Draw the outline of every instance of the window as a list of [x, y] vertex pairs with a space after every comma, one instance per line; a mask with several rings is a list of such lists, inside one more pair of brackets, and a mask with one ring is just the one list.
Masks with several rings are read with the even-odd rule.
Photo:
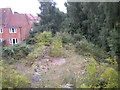
[[31, 31], [33, 31], [33, 28], [31, 28]]
[[10, 28], [9, 32], [12, 33], [16, 33], [16, 29], [14, 28]]
[[17, 44], [18, 43], [18, 39], [16, 38], [12, 38], [10, 39], [9, 40], [10, 44]]
[[0, 42], [3, 42], [3, 39], [0, 39]]
[[3, 29], [1, 27], [0, 29], [0, 33], [3, 33]]

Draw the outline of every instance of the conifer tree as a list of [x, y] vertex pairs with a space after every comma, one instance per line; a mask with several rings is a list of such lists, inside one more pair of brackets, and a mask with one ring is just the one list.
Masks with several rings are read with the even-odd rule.
[[41, 18], [41, 20], [39, 24], [38, 32], [49, 31], [53, 32], [51, 33], [54, 34], [60, 30], [61, 29], [59, 29], [63, 20], [64, 14], [63, 12], [59, 11], [58, 7], [57, 9], [56, 7], [56, 3], [52, 1], [50, 2], [42, 2], [40, 1], [41, 6], [39, 8], [41, 12], [41, 13], [37, 15]]

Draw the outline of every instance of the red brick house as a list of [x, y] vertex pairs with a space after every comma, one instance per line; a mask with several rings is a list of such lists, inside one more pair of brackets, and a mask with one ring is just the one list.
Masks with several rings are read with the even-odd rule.
[[[30, 32], [32, 28], [32, 24], [35, 20], [36, 21], [40, 19], [36, 19], [32, 18], [32, 20], [27, 14], [23, 14], [15, 13], [13, 14], [10, 8], [0, 8], [0, 42], [1, 42], [5, 41], [6, 43], [6, 45], [11, 45], [19, 43], [23, 41], [24, 39], [29, 37], [29, 32]], [[30, 15], [33, 17], [35, 16]]]
[[33, 27], [33, 22], [39, 22], [40, 20], [41, 19], [36, 16], [31, 15], [33, 14], [25, 14], [27, 15], [30, 26]]

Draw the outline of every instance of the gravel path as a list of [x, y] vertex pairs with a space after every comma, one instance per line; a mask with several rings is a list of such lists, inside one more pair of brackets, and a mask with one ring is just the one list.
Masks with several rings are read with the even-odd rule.
[[34, 83], [36, 83], [40, 81], [41, 74], [37, 72], [35, 72], [33, 76], [32, 81]]

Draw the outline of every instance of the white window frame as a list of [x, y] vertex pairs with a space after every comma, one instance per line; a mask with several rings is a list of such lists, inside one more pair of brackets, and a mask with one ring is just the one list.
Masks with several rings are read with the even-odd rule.
[[[9, 41], [9, 43], [13, 45], [14, 44], [18, 44], [18, 39], [16, 38], [10, 38]], [[13, 39], [15, 39], [15, 43], [13, 43]]]
[[3, 39], [0, 38], [0, 43], [3, 42]]
[[[9, 31], [9, 33], [17, 33], [17, 29], [15, 28], [10, 28]], [[14, 32], [11, 30], [14, 29]]]
[[33, 28], [31, 28], [31, 31], [33, 31]]
[[1, 27], [0, 29], [0, 33], [3, 33], [3, 29]]

